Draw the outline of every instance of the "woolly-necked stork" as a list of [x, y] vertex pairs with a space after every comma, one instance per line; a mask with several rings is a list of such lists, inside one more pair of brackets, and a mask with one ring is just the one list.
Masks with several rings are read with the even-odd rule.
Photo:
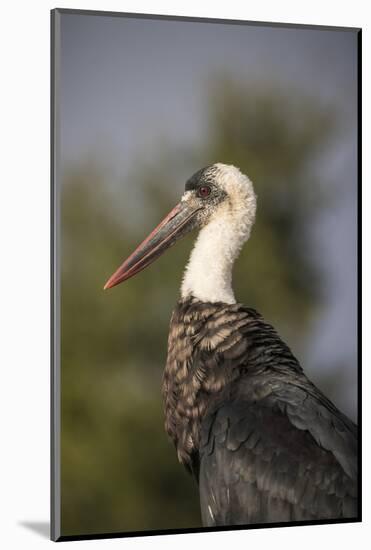
[[179, 460], [194, 476], [199, 486], [202, 519], [205, 526], [211, 526], [351, 518], [357, 517], [357, 426], [337, 409], [305, 375], [298, 361], [274, 329], [254, 310], [236, 302], [232, 286], [232, 270], [234, 262], [250, 233], [255, 218], [256, 198], [251, 181], [235, 167], [218, 163], [199, 170], [187, 181], [182, 199], [109, 279], [104, 288], [110, 288], [128, 279], [149, 265], [180, 238], [193, 229], [200, 230], [184, 274], [180, 298], [172, 315], [168, 343], [168, 356], [163, 378], [163, 391], [166, 430], [175, 445]]

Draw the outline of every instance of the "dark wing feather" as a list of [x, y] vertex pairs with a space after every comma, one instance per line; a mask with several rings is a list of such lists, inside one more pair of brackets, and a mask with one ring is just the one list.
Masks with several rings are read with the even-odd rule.
[[337, 518], [355, 518], [357, 514], [357, 427], [339, 411], [306, 377], [299, 363], [274, 329], [254, 310], [238, 304], [204, 303], [191, 298], [179, 302], [172, 318], [169, 339], [168, 359], [164, 374], [163, 390], [165, 403], [166, 430], [175, 443], [179, 459], [195, 476], [199, 483], [203, 522], [207, 525], [227, 525]]
[[237, 399], [222, 405], [206, 417], [201, 427], [199, 487], [203, 521], [205, 525], [230, 525], [340, 518], [355, 518], [357, 514], [356, 475], [356, 435], [352, 425], [345, 417], [336, 415], [302, 389], [275, 381], [270, 383], [274, 389], [268, 396], [258, 401]]

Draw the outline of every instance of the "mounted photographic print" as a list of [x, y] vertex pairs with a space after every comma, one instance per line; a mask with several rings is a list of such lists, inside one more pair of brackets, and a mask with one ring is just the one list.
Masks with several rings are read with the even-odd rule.
[[52, 15], [52, 539], [58, 540], [361, 521], [359, 432], [358, 277], [358, 214], [360, 186], [360, 29], [56, 9]]

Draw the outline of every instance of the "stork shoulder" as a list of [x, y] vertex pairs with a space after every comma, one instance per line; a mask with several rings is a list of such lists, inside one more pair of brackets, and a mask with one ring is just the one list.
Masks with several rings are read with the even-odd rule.
[[[249, 433], [245, 431], [253, 428], [259, 432], [262, 439], [271, 437], [270, 431], [276, 423], [278, 427], [283, 421], [290, 429], [292, 440], [302, 440], [302, 432], [306, 432], [310, 437], [306, 439], [308, 451], [313, 444], [326, 451], [330, 452], [347, 475], [354, 480], [357, 476], [357, 426], [341, 412], [304, 376], [296, 376], [286, 377], [281, 374], [272, 373], [271, 375], [248, 376], [239, 380], [234, 389], [226, 387], [226, 392], [231, 398], [221, 396], [214, 406], [210, 407], [208, 416], [201, 426], [200, 453], [204, 451], [206, 442], [209, 450], [213, 438], [223, 425], [230, 450]], [[278, 445], [286, 442], [280, 436], [279, 428], [274, 439]]]

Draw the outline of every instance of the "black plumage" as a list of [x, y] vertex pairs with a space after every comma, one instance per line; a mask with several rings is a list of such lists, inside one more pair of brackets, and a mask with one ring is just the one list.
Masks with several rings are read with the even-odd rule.
[[163, 380], [166, 428], [176, 447], [179, 459], [194, 475], [199, 485], [202, 517], [204, 525], [230, 525], [323, 519], [356, 518], [357, 511], [357, 427], [345, 416], [309, 381], [295, 357], [270, 325], [254, 310], [238, 304], [204, 303], [192, 298], [179, 301], [171, 319], [167, 362]]
[[235, 302], [232, 286], [232, 266], [248, 237], [255, 219], [256, 198], [251, 181], [235, 167], [218, 163], [199, 170], [186, 182], [185, 191], [180, 201], [106, 282], [105, 288], [113, 287], [142, 271], [185, 234], [197, 228], [200, 232], [183, 277], [180, 300], [173, 314], [170, 325], [167, 362], [163, 378], [163, 391], [166, 431], [174, 442], [179, 460], [194, 476], [199, 486], [202, 518], [205, 525], [230, 525], [351, 518], [357, 518], [357, 426], [346, 417], [308, 380], [296, 358], [271, 326], [255, 311]]

